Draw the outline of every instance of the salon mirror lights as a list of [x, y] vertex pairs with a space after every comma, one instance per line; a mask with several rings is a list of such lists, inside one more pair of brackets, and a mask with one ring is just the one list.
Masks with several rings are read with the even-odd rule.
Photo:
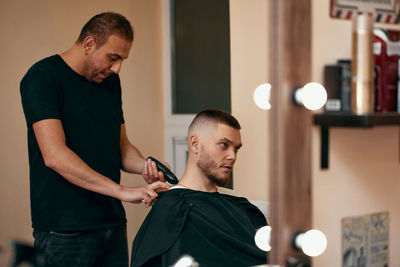
[[264, 251], [270, 251], [271, 249], [270, 243], [271, 235], [271, 227], [269, 226], [264, 226], [257, 230], [257, 231], [255, 235], [255, 242], [258, 248]]
[[[325, 235], [319, 230], [313, 229], [306, 232], [298, 232], [294, 234], [293, 239], [293, 245], [295, 249], [303, 251], [304, 254], [311, 257], [315, 257], [320, 255], [326, 250], [327, 244], [327, 239]], [[271, 240], [271, 226], [265, 226], [256, 231], [255, 238], [255, 243], [259, 249], [267, 252], [271, 250], [270, 242]]]
[[265, 110], [269, 110], [271, 107], [270, 101], [271, 97], [271, 85], [267, 83], [263, 83], [256, 88], [253, 95], [253, 99], [256, 105], [261, 109]]
[[182, 255], [178, 260], [172, 267], [198, 267], [199, 265], [192, 256], [188, 255]]
[[301, 105], [310, 110], [316, 110], [322, 108], [325, 104], [327, 100], [327, 93], [325, 87], [320, 84], [315, 82], [311, 82], [304, 85], [305, 86], [299, 88], [295, 88], [293, 94], [293, 99], [296, 104]]
[[320, 231], [315, 229], [313, 229], [303, 233], [305, 232], [299, 232], [294, 235], [293, 239], [293, 243], [294, 247], [298, 250], [302, 250], [304, 254], [311, 257], [315, 257], [321, 255], [325, 250], [327, 246], [327, 239], [325, 235]]

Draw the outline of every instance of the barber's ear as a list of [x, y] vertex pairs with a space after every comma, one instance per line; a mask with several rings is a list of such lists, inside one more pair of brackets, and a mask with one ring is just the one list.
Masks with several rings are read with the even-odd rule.
[[83, 43], [83, 47], [85, 55], [89, 55], [92, 50], [95, 49], [96, 45], [96, 44], [95, 40], [93, 36], [88, 36], [84, 39]]
[[199, 149], [199, 139], [197, 135], [193, 135], [189, 137], [189, 146], [190, 150], [194, 151], [192, 152], [196, 154], [197, 154]]

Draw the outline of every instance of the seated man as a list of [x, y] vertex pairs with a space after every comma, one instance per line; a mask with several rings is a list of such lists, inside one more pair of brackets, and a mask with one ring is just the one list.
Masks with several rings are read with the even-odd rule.
[[236, 159], [237, 153], [242, 145], [240, 131], [241, 127], [237, 120], [229, 114], [219, 110], [209, 109], [199, 113], [191, 123], [188, 133], [188, 160], [185, 172], [179, 183], [168, 191], [160, 194], [158, 199], [150, 211], [133, 242], [131, 266], [171, 266], [184, 254], [190, 255], [202, 266], [252, 266], [266, 263], [266, 254], [256, 247], [254, 239], [256, 231], [261, 227], [266, 225], [266, 220], [261, 211], [251, 204], [247, 199], [219, 193], [217, 186], [223, 186], [229, 179]]

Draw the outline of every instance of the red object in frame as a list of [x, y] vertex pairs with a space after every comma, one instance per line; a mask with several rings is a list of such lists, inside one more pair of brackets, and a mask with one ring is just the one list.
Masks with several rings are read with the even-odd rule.
[[374, 44], [375, 66], [375, 107], [375, 111], [379, 112], [390, 111], [397, 111], [397, 103], [398, 63], [400, 56], [400, 32], [398, 31], [378, 29], [374, 29]]

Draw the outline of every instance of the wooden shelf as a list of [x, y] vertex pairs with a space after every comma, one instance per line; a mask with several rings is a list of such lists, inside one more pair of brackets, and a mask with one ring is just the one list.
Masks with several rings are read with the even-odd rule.
[[388, 112], [376, 113], [364, 114], [360, 115], [349, 113], [330, 113], [314, 114], [313, 119], [313, 124], [321, 126], [321, 169], [328, 169], [329, 161], [329, 127], [369, 127], [389, 125], [400, 125], [400, 114], [395, 112]]

